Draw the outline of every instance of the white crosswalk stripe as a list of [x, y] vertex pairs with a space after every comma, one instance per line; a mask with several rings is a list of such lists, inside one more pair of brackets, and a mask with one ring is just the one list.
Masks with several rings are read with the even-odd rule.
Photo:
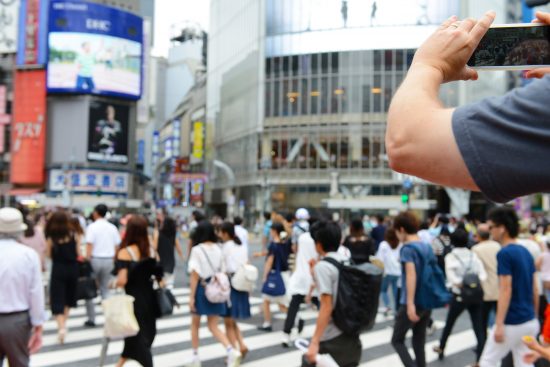
[[[86, 328], [82, 326], [86, 319], [84, 306], [80, 304], [78, 308], [72, 311], [68, 324], [69, 330], [65, 345], [59, 346], [57, 342], [55, 321], [50, 319], [45, 326], [44, 347], [42, 351], [31, 358], [31, 367], [41, 367], [98, 366], [103, 337], [102, 326], [103, 321], [101, 306], [96, 306], [98, 328]], [[257, 331], [255, 326], [260, 323], [259, 318], [261, 298], [251, 296], [252, 312], [256, 317], [246, 322], [239, 323], [250, 353], [242, 365], [247, 367], [298, 366], [301, 362], [301, 352], [294, 348], [285, 349], [280, 345], [283, 335], [281, 329], [285, 315], [280, 313], [275, 305], [271, 305], [278, 331], [268, 333]], [[155, 366], [168, 367], [183, 367], [191, 356], [190, 333], [189, 329], [191, 320], [187, 305], [189, 290], [185, 288], [178, 288], [173, 291], [182, 305], [172, 316], [157, 320], [157, 335], [153, 345], [154, 362]], [[400, 366], [399, 360], [390, 344], [393, 320], [379, 315], [374, 330], [362, 335], [361, 339], [363, 346], [363, 366], [381, 367]], [[204, 322], [200, 330], [201, 343], [200, 354], [203, 367], [214, 366], [223, 366], [226, 352], [222, 346], [213, 339]], [[471, 330], [459, 330], [452, 335], [446, 351], [448, 356], [466, 351], [472, 355], [471, 350], [475, 345], [475, 338]], [[307, 322], [302, 334], [306, 338], [311, 336], [315, 328], [316, 312], [311, 310], [304, 310], [299, 315]], [[123, 340], [111, 341], [108, 349], [107, 366], [114, 366], [123, 348]], [[430, 350], [437, 341], [430, 341], [426, 347], [428, 362], [436, 361], [437, 356]], [[138, 366], [138, 364], [130, 361], [125, 366]], [[445, 364], [445, 366], [464, 366], [464, 364]], [[443, 327], [442, 322], [436, 321], [439, 329]]]

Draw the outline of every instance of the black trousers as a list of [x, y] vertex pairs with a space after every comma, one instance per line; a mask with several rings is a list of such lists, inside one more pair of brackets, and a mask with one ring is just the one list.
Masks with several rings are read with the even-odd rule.
[[359, 365], [361, 359], [362, 347], [359, 336], [353, 336], [343, 334], [333, 339], [321, 342], [319, 348], [319, 354], [329, 354], [337, 363], [341, 367], [354, 367]]
[[[399, 356], [402, 362], [405, 367], [426, 367], [425, 347], [427, 327], [431, 317], [431, 310], [422, 310], [417, 308], [417, 314], [420, 319], [417, 323], [412, 323], [407, 316], [407, 306], [401, 305], [396, 316], [395, 321], [393, 334], [391, 342], [393, 347]], [[412, 345], [416, 360], [415, 362], [411, 357], [405, 344], [406, 333], [411, 329], [413, 333], [412, 340]]]
[[[301, 304], [305, 302], [305, 296], [297, 294], [292, 296], [288, 309], [283, 330], [285, 334], [290, 334], [292, 329], [295, 324], [295, 320]], [[312, 297], [312, 303], [319, 309], [320, 306], [318, 297]]]
[[456, 321], [463, 311], [467, 310], [469, 314], [477, 341], [476, 356], [476, 361], [479, 361], [482, 352], [486, 341], [486, 333], [487, 335], [486, 327], [483, 326], [482, 319], [483, 303], [466, 305], [458, 300], [456, 295], [453, 295], [453, 298], [450, 304], [445, 326], [442, 333], [440, 341], [440, 348], [444, 350], [449, 337]]

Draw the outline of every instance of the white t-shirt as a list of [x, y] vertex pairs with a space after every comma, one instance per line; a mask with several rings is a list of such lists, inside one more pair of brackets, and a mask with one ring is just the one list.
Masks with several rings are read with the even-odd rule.
[[109, 258], [114, 258], [116, 247], [120, 244], [121, 240], [120, 235], [116, 227], [105, 219], [101, 218], [90, 224], [86, 230], [86, 242], [92, 244], [92, 257]]
[[231, 274], [236, 272], [241, 265], [248, 263], [248, 255], [243, 245], [237, 244], [232, 240], [226, 242], [222, 245], [222, 249], [225, 267], [225, 271]]
[[223, 257], [222, 250], [218, 244], [199, 244], [192, 248], [188, 264], [188, 268], [189, 272], [196, 271], [201, 279], [205, 279], [209, 278], [218, 272], [223, 270]]
[[242, 245], [246, 251], [247, 255], [248, 253], [248, 238], [249, 234], [248, 232], [243, 226], [239, 225], [234, 225], [235, 234], [241, 241]]
[[313, 259], [318, 259], [318, 254], [316, 250], [314, 241], [309, 232], [301, 234], [298, 238], [297, 253], [295, 263], [295, 272], [291, 275], [288, 286], [288, 293], [291, 295], [308, 295], [313, 280], [309, 263]]
[[402, 270], [401, 271], [400, 255], [400, 251], [402, 246], [401, 244], [393, 250], [387, 241], [381, 241], [376, 257], [382, 261], [384, 265], [384, 269], [385, 275], [401, 276]]

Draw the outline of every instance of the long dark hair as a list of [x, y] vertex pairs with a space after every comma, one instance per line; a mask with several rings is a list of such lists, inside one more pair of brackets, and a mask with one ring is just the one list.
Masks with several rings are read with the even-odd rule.
[[79, 217], [72, 216], [70, 219], [69, 223], [72, 231], [77, 234], [79, 235], [83, 235], [84, 233], [83, 229], [78, 218]]
[[359, 238], [365, 236], [364, 226], [362, 220], [358, 218], [354, 218], [351, 222], [350, 229], [350, 234], [352, 237]]
[[24, 237], [27, 238], [33, 237], [35, 235], [35, 231], [34, 226], [35, 226], [34, 222], [30, 219], [29, 220], [28, 216], [24, 218], [24, 223], [25, 223], [27, 227], [25, 231], [24, 232]]
[[45, 234], [46, 238], [49, 238], [55, 243], [70, 236], [72, 231], [71, 232], [71, 228], [68, 214], [63, 210], [58, 210], [49, 217], [45, 227]]
[[239, 237], [237, 236], [236, 236], [233, 223], [226, 221], [220, 225], [220, 231], [225, 233], [238, 245], [242, 245], [242, 243]]
[[125, 235], [120, 246], [119, 251], [124, 248], [128, 247], [132, 245], [137, 245], [140, 253], [140, 258], [145, 258], [149, 257], [150, 249], [150, 245], [148, 231], [148, 223], [146, 219], [141, 215], [133, 214], [127, 222]]
[[202, 220], [195, 229], [191, 236], [192, 241], [194, 246], [206, 242], [212, 242], [217, 243], [218, 239], [216, 235], [214, 226], [207, 220]]
[[162, 225], [160, 229], [160, 233], [166, 237], [171, 240], [174, 240], [176, 236], [177, 231], [176, 226], [176, 222], [173, 218], [169, 217], [165, 217]]

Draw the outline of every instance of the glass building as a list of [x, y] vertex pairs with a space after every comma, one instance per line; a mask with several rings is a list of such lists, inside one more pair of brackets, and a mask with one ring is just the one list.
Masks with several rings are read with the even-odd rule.
[[[384, 210], [402, 208], [400, 196], [405, 178], [389, 169], [385, 148], [385, 133], [387, 113], [392, 96], [404, 78], [417, 47], [449, 16], [464, 12], [458, 0], [214, 0], [211, 4], [211, 25], [208, 49], [207, 121], [215, 130], [209, 157], [224, 163], [232, 169], [233, 176], [212, 167], [208, 193], [210, 202], [236, 204], [246, 214], [256, 210], [308, 208], [338, 208]], [[418, 209], [429, 209], [433, 204], [433, 187], [424, 182], [411, 178], [415, 182], [414, 201]], [[456, 106], [464, 93], [458, 83], [442, 87], [441, 96], [447, 106]]]

